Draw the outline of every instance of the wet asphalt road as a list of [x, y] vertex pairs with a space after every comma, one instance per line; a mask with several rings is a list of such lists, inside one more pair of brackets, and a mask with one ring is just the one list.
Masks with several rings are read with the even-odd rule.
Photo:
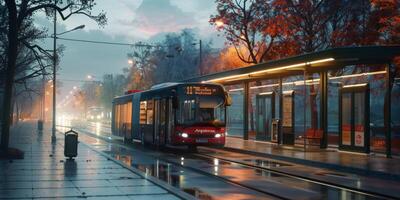
[[[201, 155], [221, 155], [218, 151], [201, 149], [198, 153], [192, 153], [188, 152], [184, 149], [167, 149], [157, 150], [150, 148], [144, 148], [139, 144], [122, 144], [119, 140], [109, 139], [110, 133], [110, 128], [106, 125], [90, 122], [88, 126], [75, 126], [77, 130], [84, 134], [80, 136], [80, 140], [108, 154], [130, 166], [134, 167], [171, 185], [177, 187], [194, 196], [200, 199], [301, 199], [378, 199], [375, 197], [337, 188], [302, 180], [261, 169], [251, 167], [233, 162], [226, 161], [217, 157], [207, 156]], [[264, 159], [258, 160], [248, 158], [243, 160], [265, 168], [288, 168], [293, 167], [291, 164]], [[228, 153], [223, 158], [235, 156]], [[71, 124], [64, 124], [70, 127]]]

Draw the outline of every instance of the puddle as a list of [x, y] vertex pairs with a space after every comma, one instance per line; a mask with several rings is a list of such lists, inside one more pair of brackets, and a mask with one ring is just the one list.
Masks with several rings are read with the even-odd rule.
[[293, 165], [282, 163], [276, 162], [268, 160], [254, 159], [245, 159], [242, 161], [249, 162], [254, 165], [261, 167], [269, 168], [274, 167], [282, 167], [291, 166]]
[[266, 170], [258, 169], [256, 169], [254, 170], [256, 175], [264, 177], [270, 177], [268, 178], [275, 177], [285, 177], [276, 173], [271, 172]]
[[184, 188], [183, 191], [189, 194], [190, 194], [198, 199], [207, 200], [213, 200], [214, 198], [208, 194], [204, 192], [197, 188]]
[[341, 177], [347, 177], [347, 175], [343, 174], [336, 173], [332, 172], [319, 172], [321, 173], [316, 173], [316, 175], [326, 176]]
[[133, 157], [129, 155], [123, 154], [115, 154], [109, 153], [115, 158], [124, 162], [125, 164], [135, 168], [147, 174], [165, 182], [172, 186], [182, 189], [185, 192], [192, 195], [198, 199], [207, 200], [213, 200], [214, 198], [209, 194], [195, 187], [191, 188], [186, 188], [182, 186], [185, 179], [184, 171], [180, 168], [176, 166], [171, 164], [167, 164], [156, 159], [154, 164], [138, 164], [133, 162]]

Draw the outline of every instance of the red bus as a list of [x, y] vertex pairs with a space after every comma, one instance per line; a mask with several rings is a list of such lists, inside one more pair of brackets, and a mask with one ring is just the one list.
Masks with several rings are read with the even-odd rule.
[[174, 145], [186, 145], [190, 148], [194, 148], [197, 146], [224, 146], [226, 133], [226, 106], [230, 106], [230, 98], [223, 86], [218, 84], [194, 83], [167, 83], [154, 86], [150, 89], [145, 91], [135, 91], [113, 99], [112, 125], [112, 134], [116, 136], [123, 137], [125, 141], [139, 140], [143, 144], [148, 144], [157, 146]]

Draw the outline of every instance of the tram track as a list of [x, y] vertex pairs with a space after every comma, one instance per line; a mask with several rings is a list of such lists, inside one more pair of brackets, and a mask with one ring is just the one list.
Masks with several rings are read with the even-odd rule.
[[390, 199], [396, 199], [396, 197], [390, 196], [385, 194], [362, 190], [361, 189], [357, 190], [353, 188], [344, 186], [342, 185], [336, 185], [329, 182], [315, 179], [304, 176], [294, 175], [290, 173], [282, 172], [282, 171], [269, 168], [262, 167], [255, 165], [249, 164], [242, 162], [237, 161], [230, 159], [224, 158], [217, 156], [213, 156], [208, 154], [202, 153], [195, 153], [196, 156], [205, 158], [214, 159], [218, 159], [222, 161], [233, 163], [255, 169], [266, 171], [285, 176], [296, 179], [301, 181], [305, 181], [334, 188], [341, 190], [345, 190], [351, 192], [360, 194], [377, 198], [382, 198], [382, 197]]
[[[161, 161], [172, 164], [176, 166], [184, 168], [189, 169], [196, 172], [197, 173], [210, 177], [217, 178], [232, 185], [261, 193], [262, 194], [266, 195], [267, 199], [275, 199], [273, 198], [280, 199], [290, 199], [292, 198], [287, 198], [277, 195], [275, 195], [261, 191], [256, 188], [253, 188], [245, 186], [239, 183], [235, 183], [234, 181], [230, 181], [221, 177], [215, 176], [195, 168], [186, 165], [184, 166], [183, 167], [179, 161], [174, 161], [169, 159], [165, 159], [161, 157], [157, 157], [153, 156], [155, 158], [156, 158]], [[132, 147], [128, 146], [124, 143], [122, 142], [118, 142], [102, 137], [89, 132], [89, 131], [83, 129], [78, 127], [73, 127], [81, 133], [85, 134], [87, 136], [103, 140], [104, 141], [109, 143], [113, 142], [113, 144], [124, 148], [133, 149]], [[269, 197], [274, 197], [272, 198], [267, 198]]]
[[[343, 185], [337, 185], [319, 180], [313, 179], [308, 177], [295, 175], [277, 170], [263, 167], [242, 162], [236, 161], [231, 159], [225, 158], [219, 156], [215, 156], [203, 153], [193, 153], [189, 155], [196, 157], [201, 160], [207, 160], [217, 159], [224, 162], [228, 162], [235, 165], [239, 165], [243, 167], [248, 168], [255, 170], [259, 170], [275, 174], [280, 176], [284, 176], [288, 178], [309, 183], [316, 184], [323, 187], [333, 188], [337, 190], [344, 191], [363, 196], [367, 199], [395, 199], [395, 197], [384, 194], [361, 190], [348, 187], [344, 187]], [[188, 166], [189, 165], [182, 166], [180, 162], [168, 159], [158, 157], [156, 158], [172, 164], [188, 169], [192, 170], [204, 175], [213, 177], [228, 183], [235, 185], [267, 195], [281, 199], [293, 199], [292, 197], [267, 191], [262, 188], [253, 187], [241, 182], [232, 180], [228, 177], [226, 177], [207, 172], [196, 167]], [[102, 137], [89, 132], [89, 131], [82, 128], [77, 128], [82, 131], [87, 135], [103, 140], [107, 142], [115, 142], [105, 138], [106, 137]], [[133, 148], [123, 143], [115, 143], [125, 148]], [[182, 156], [182, 154], [178, 154], [170, 150], [169, 149], [168, 153], [172, 153], [178, 156]]]

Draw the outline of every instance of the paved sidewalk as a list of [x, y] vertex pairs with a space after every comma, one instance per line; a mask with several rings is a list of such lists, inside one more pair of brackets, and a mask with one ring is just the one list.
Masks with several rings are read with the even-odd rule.
[[269, 157], [274, 159], [297, 163], [317, 167], [321, 167], [341, 171], [363, 175], [367, 175], [400, 180], [400, 158], [391, 158], [391, 159], [378, 155], [366, 155], [335, 151], [301, 151], [296, 148], [291, 149], [278, 146], [278, 145], [266, 142], [260, 142], [252, 140], [244, 140], [239, 138], [227, 137], [225, 147], [226, 149], [239, 152], [255, 154], [259, 156]]
[[16, 147], [25, 152], [25, 157], [21, 160], [0, 160], [0, 199], [32, 199], [41, 198], [96, 199], [161, 199], [169, 200], [186, 198], [187, 194], [181, 191], [167, 186], [148, 177], [144, 178], [142, 173], [133, 169], [127, 168], [80, 142], [78, 156], [75, 160], [68, 161], [63, 154], [64, 138], [58, 134], [57, 143], [53, 145], [50, 140], [50, 131], [38, 134], [33, 123], [23, 123], [13, 128], [11, 138], [11, 147]]

